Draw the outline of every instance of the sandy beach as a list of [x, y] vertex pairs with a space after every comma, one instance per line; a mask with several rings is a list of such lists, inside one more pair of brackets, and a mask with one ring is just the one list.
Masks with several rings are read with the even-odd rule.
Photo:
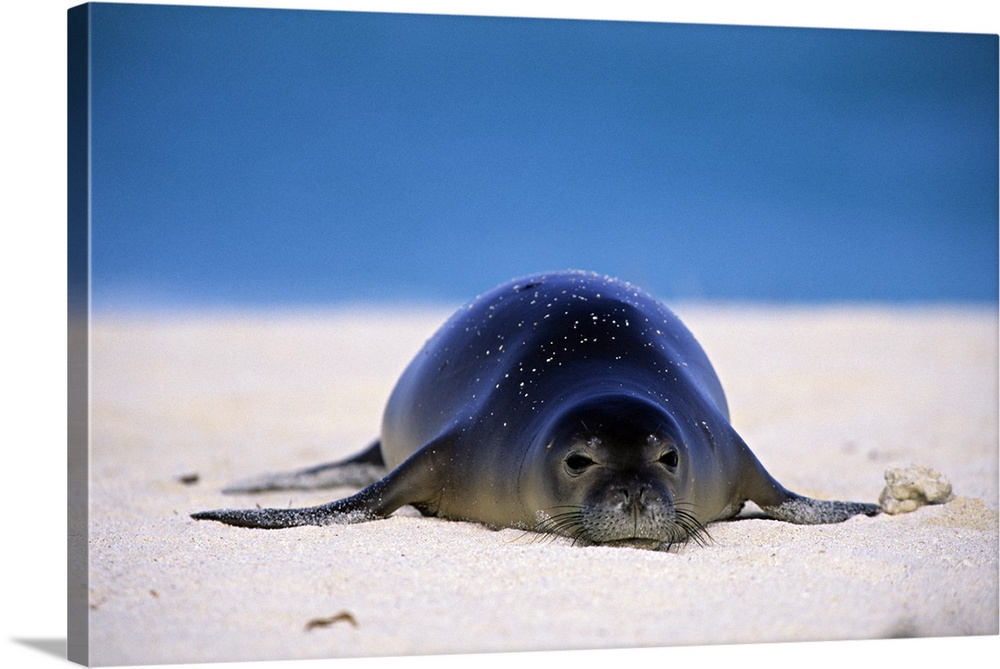
[[733, 424], [771, 473], [791, 490], [821, 498], [877, 502], [886, 469], [918, 463], [942, 472], [953, 484], [955, 500], [906, 514], [854, 518], [840, 525], [798, 526], [753, 517], [710, 525], [711, 542], [665, 553], [627, 548], [575, 546], [568, 540], [428, 518], [406, 508], [388, 520], [349, 526], [258, 531], [190, 520], [193, 511], [223, 507], [312, 505], [342, 496], [350, 490], [223, 496], [221, 488], [232, 480], [330, 461], [354, 453], [376, 437], [385, 399], [409, 360], [449, 313], [448, 309], [99, 316], [94, 321], [91, 340], [90, 649], [92, 665], [116, 665], [887, 638], [998, 634], [998, 334], [996, 309], [965, 307], [768, 307], [737, 305], [672, 305], [708, 352], [727, 392]]

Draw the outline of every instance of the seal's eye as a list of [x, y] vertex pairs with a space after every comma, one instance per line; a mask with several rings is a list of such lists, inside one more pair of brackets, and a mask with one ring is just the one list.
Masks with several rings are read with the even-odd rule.
[[566, 465], [572, 473], [577, 474], [581, 473], [596, 463], [589, 457], [581, 453], [573, 453], [568, 456], [565, 461]]
[[658, 460], [662, 464], [671, 469], [677, 467], [679, 460], [678, 454], [676, 450], [672, 450], [663, 454]]

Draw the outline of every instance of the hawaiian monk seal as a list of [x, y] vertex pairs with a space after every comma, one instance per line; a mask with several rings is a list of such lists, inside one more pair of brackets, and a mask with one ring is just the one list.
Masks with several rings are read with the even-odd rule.
[[749, 499], [770, 517], [801, 524], [836, 523], [858, 514], [876, 515], [878, 504], [816, 500], [790, 492], [773, 479], [730, 425], [727, 403], [720, 382], [700, 345], [675, 315], [639, 288], [612, 278], [574, 271], [529, 276], [503, 284], [460, 309], [433, 335], [403, 373], [386, 404], [380, 440], [360, 454], [345, 461], [254, 481], [229, 490], [244, 491], [373, 482], [352, 496], [311, 508], [223, 510], [195, 513], [193, 517], [249, 527], [270, 528], [362, 522], [385, 517], [407, 504], [427, 515], [569, 536], [583, 544], [625, 544], [662, 549], [691, 540], [703, 543], [707, 523], [735, 516]]

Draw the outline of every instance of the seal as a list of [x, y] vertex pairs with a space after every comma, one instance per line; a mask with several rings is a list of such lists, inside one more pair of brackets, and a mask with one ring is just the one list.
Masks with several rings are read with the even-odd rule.
[[632, 284], [591, 273], [568, 271], [529, 276], [503, 284], [461, 308], [431, 337], [403, 373], [387, 401], [379, 440], [356, 456], [340, 462], [231, 485], [229, 492], [351, 484], [368, 485], [354, 495], [319, 506], [294, 509], [226, 509], [196, 513], [192, 516], [244, 527], [269, 528], [363, 522], [386, 517], [409, 504], [425, 515], [567, 536], [582, 544], [622, 544], [663, 550], [690, 541], [705, 544], [707, 524], [734, 516], [751, 500], [770, 518], [801, 524], [837, 523], [859, 514], [877, 515], [878, 504], [811, 499], [786, 490], [765, 469], [730, 424], [728, 406], [720, 381], [701, 346], [671, 311]]

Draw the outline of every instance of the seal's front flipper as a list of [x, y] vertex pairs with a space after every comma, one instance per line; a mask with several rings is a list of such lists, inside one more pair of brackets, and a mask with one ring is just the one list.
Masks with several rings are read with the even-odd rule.
[[267, 529], [274, 529], [308, 525], [350, 524], [385, 518], [404, 505], [412, 504], [424, 509], [431, 508], [438, 488], [434, 484], [434, 468], [428, 460], [434, 458], [434, 450], [425, 447], [413, 455], [386, 476], [354, 495], [319, 506], [289, 509], [266, 508], [248, 509], [226, 509], [194, 513], [191, 517], [197, 520], [213, 520], [236, 526]]
[[743, 467], [740, 484], [742, 498], [751, 500], [768, 516], [775, 519], [798, 524], [829, 524], [842, 522], [857, 515], [875, 516], [882, 510], [878, 504], [854, 502], [819, 500], [799, 495], [786, 489], [770, 475], [747, 447], [743, 443], [744, 455], [747, 465]]
[[376, 482], [386, 474], [386, 467], [382, 457], [380, 441], [376, 440], [363, 451], [347, 459], [294, 471], [262, 475], [231, 483], [222, 490], [226, 494], [239, 494], [286, 490], [304, 490], [343, 487], [363, 488]]
[[190, 516], [197, 520], [213, 520], [235, 526], [266, 529], [277, 529], [308, 525], [351, 524], [383, 518], [396, 509], [387, 511], [378, 504], [379, 498], [378, 491], [374, 489], [380, 484], [375, 484], [352, 496], [320, 506], [291, 509], [262, 508], [252, 509], [225, 509], [195, 513]]
[[764, 505], [758, 504], [764, 513], [773, 518], [797, 524], [826, 524], [842, 522], [854, 516], [859, 515], [875, 516], [881, 511], [880, 506], [876, 504], [853, 502], [820, 500], [789, 493], [788, 499], [776, 505]]

